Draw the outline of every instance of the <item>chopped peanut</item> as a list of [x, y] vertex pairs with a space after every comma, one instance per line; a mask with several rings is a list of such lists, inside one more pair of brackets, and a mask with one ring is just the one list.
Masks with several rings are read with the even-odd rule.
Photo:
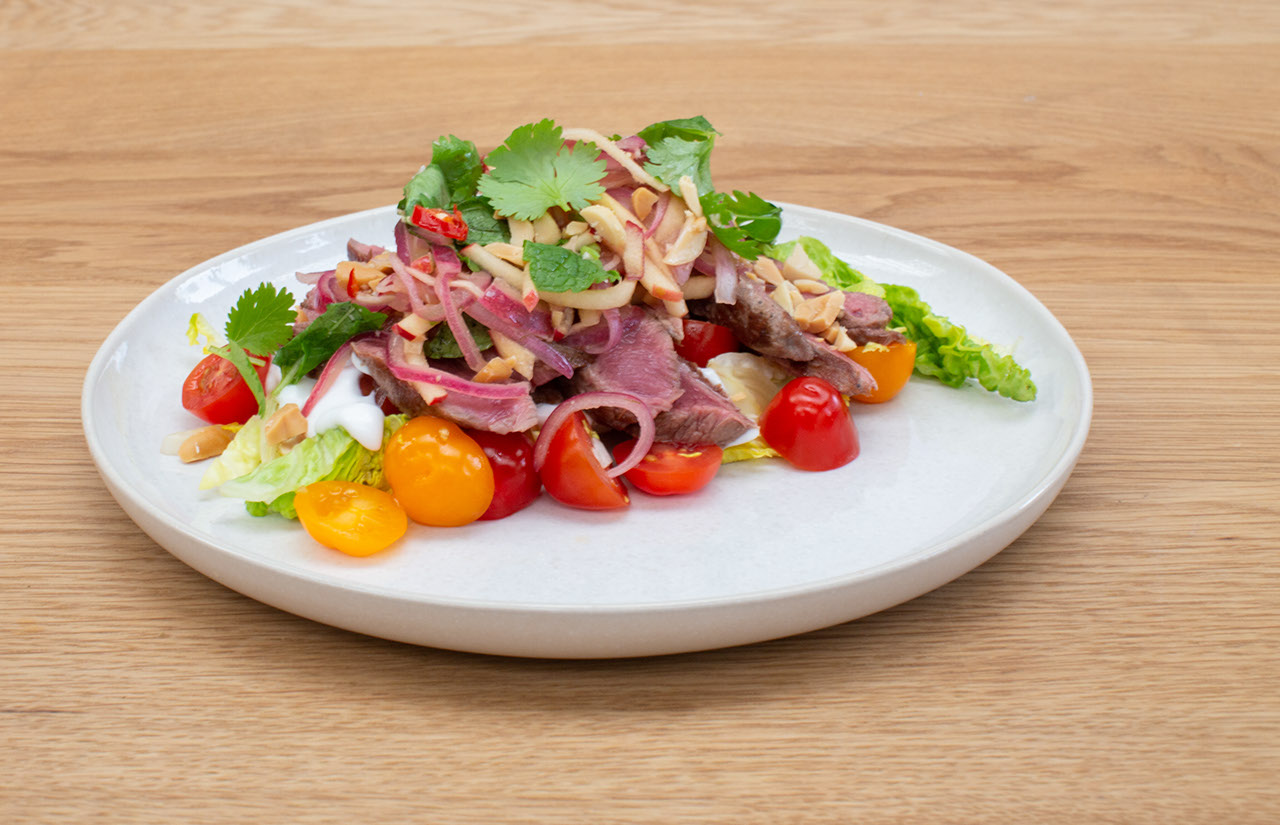
[[821, 333], [833, 324], [843, 305], [843, 293], [834, 290], [823, 295], [806, 299], [795, 305], [792, 314], [799, 326], [807, 332], [816, 333]]
[[821, 271], [810, 259], [800, 243], [797, 243], [783, 264], [782, 274], [789, 280], [798, 280], [802, 279], [821, 280]]
[[495, 330], [491, 330], [490, 334], [495, 348], [502, 357], [511, 363], [512, 369], [526, 379], [532, 378], [535, 362], [534, 354], [520, 344]]
[[504, 380], [510, 377], [515, 366], [513, 358], [493, 357], [474, 375], [474, 381], [482, 383], [490, 383]]
[[825, 294], [831, 291], [831, 287], [825, 283], [821, 281], [804, 278], [792, 279], [792, 283], [803, 293], [813, 295], [820, 295]]
[[659, 197], [654, 191], [645, 187], [639, 187], [632, 193], [632, 210], [641, 221], [647, 219]]
[[279, 408], [264, 424], [263, 433], [267, 443], [273, 445], [288, 443], [296, 439], [300, 439], [307, 434], [307, 420], [302, 414], [297, 404], [291, 403]]
[[180, 445], [178, 455], [182, 462], [189, 463], [220, 455], [233, 438], [235, 433], [220, 425], [211, 425], [197, 430], [188, 436]]

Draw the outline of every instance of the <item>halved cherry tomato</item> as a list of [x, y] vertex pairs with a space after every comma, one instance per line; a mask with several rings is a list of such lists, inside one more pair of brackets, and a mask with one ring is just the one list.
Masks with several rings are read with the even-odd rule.
[[478, 430], [464, 430], [479, 445], [488, 459], [494, 475], [495, 491], [489, 508], [480, 516], [480, 520], [497, 520], [512, 514], [526, 507], [539, 497], [542, 485], [533, 466], [533, 443], [527, 434], [521, 433], [500, 434]]
[[683, 338], [674, 345], [679, 355], [701, 367], [706, 367], [709, 360], [720, 354], [738, 351], [739, 342], [729, 328], [711, 322], [683, 319]]
[[[670, 495], [690, 493], [701, 489], [711, 481], [721, 465], [723, 450], [715, 444], [685, 445], [659, 442], [654, 444], [639, 464], [624, 474], [625, 478], [642, 491], [654, 495]], [[619, 463], [628, 456], [635, 442], [634, 438], [616, 446], [613, 451], [614, 461]]]
[[410, 420], [388, 439], [384, 452], [383, 469], [396, 498], [413, 521], [432, 526], [461, 526], [476, 520], [487, 510], [494, 496], [494, 474], [487, 458], [480, 446], [455, 423], [434, 416], [420, 416]]
[[572, 415], [552, 438], [546, 460], [539, 473], [542, 482], [549, 494], [558, 501], [572, 507], [591, 510], [618, 509], [629, 505], [629, 495], [619, 479], [608, 477], [594, 451], [594, 439], [586, 427], [584, 414], [577, 412]]
[[458, 208], [454, 208], [452, 214], [445, 210], [425, 207], [415, 204], [410, 217], [412, 223], [422, 228], [459, 241], [465, 240], [468, 234], [468, 227]]
[[913, 372], [917, 347], [914, 341], [907, 340], [885, 346], [862, 345], [848, 354], [850, 358], [868, 370], [877, 383], [877, 388], [871, 392], [856, 396], [852, 396], [853, 400], [865, 403], [880, 403], [890, 400], [904, 387]]
[[299, 520], [310, 535], [321, 544], [353, 556], [367, 556], [384, 549], [403, 536], [407, 529], [407, 517], [392, 495], [374, 487], [347, 481], [332, 480], [316, 482], [299, 489], [295, 495], [294, 504]]
[[[258, 411], [258, 404], [251, 390], [232, 362], [217, 354], [211, 354], [200, 361], [184, 381], [182, 392], [182, 406], [203, 420], [213, 424], [243, 424]], [[255, 367], [260, 379], [265, 381], [270, 360]]]
[[800, 469], [814, 471], [830, 470], [845, 465], [857, 457], [860, 447], [856, 429], [843, 396], [828, 382], [821, 378], [803, 377], [791, 380], [767, 405], [759, 420], [760, 431], [764, 441], [790, 463]]

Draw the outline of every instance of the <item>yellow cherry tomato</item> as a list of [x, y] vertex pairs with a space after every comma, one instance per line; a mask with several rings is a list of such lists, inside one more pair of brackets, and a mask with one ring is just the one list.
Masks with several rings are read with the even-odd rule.
[[295, 493], [294, 505], [300, 521], [309, 534], [321, 544], [353, 556], [367, 556], [384, 549], [404, 535], [408, 522], [407, 516], [390, 493], [370, 486], [352, 482], [332, 480], [316, 482], [302, 488]]
[[913, 372], [917, 347], [914, 341], [907, 340], [886, 346], [878, 345], [862, 345], [847, 355], [868, 370], [877, 383], [877, 388], [868, 393], [852, 396], [853, 400], [865, 403], [880, 403], [890, 400], [904, 387]]
[[409, 421], [392, 435], [385, 447], [383, 469], [397, 500], [413, 521], [432, 526], [462, 526], [475, 520], [485, 513], [494, 496], [495, 484], [492, 468], [482, 448], [453, 422], [431, 416], [420, 416]]

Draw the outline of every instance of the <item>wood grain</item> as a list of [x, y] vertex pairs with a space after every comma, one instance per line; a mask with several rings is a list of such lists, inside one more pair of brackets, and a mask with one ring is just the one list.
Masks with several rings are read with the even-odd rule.
[[[641, 822], [1270, 823], [1280, 820], [1280, 598], [1279, 360], [1280, 32], [1273, 3], [1069, 4], [733, 4], [624, 6], [542, 2], [417, 17], [389, 4], [306, 6], [279, 1], [257, 4], [7, 3], [0, 10], [0, 243], [0, 387], [0, 808], [2, 823], [345, 822]], [[313, 220], [392, 202], [436, 134], [454, 131], [491, 147], [516, 124], [542, 116], [619, 131], [701, 111], [721, 129], [716, 177], [778, 199], [856, 214], [930, 236], [988, 259], [1033, 291], [1072, 333], [1090, 365], [1096, 396], [1093, 430], [1078, 468], [1057, 502], [1029, 532], [986, 565], [927, 596], [857, 622], [766, 644], [695, 655], [614, 662], [523, 662], [414, 648], [329, 629], [245, 599], [183, 566], [144, 536], [109, 497], [86, 453], [77, 410], [84, 369], [104, 337], [132, 306], [179, 271], [232, 247]], [[455, 69], [458, 94], [432, 95], [419, 66]], [[484, 39], [434, 33], [493, 13]]]

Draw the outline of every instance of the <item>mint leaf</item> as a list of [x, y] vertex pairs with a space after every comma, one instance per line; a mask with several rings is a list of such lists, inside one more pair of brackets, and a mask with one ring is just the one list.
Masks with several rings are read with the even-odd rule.
[[239, 298], [229, 314], [225, 329], [227, 338], [255, 355], [265, 356], [277, 349], [292, 336], [292, 323], [295, 319], [294, 298], [287, 290], [277, 290], [272, 284], [264, 283], [253, 289], [247, 289]]
[[477, 196], [458, 203], [458, 208], [468, 227], [467, 242], [482, 245], [497, 242], [510, 242], [510, 234], [507, 222], [494, 216], [494, 208], [485, 198]]
[[618, 273], [602, 269], [597, 258], [593, 259], [560, 246], [524, 241], [523, 256], [527, 264], [531, 279], [538, 290], [550, 292], [582, 292], [597, 283], [618, 281]]
[[[424, 355], [428, 358], [440, 359], [459, 358], [464, 357], [461, 348], [450, 327], [446, 324], [441, 324], [436, 327], [435, 333], [424, 344]], [[479, 351], [483, 351], [493, 346], [488, 330], [483, 325], [471, 318], [464, 316], [464, 321]]]
[[594, 143], [579, 141], [572, 147], [566, 147], [561, 137], [563, 130], [548, 118], [536, 123], [516, 128], [503, 145], [489, 153], [484, 162], [491, 168], [479, 179], [478, 192], [490, 201], [496, 211], [505, 217], [528, 220], [538, 219], [551, 208], [558, 206], [566, 210], [583, 208], [606, 191], [600, 183], [607, 167]]
[[711, 192], [700, 196], [700, 202], [709, 227], [713, 233], [727, 248], [745, 258], [755, 260], [766, 246], [774, 240], [781, 228], [781, 208], [752, 193], [735, 191], [731, 194]]
[[284, 373], [279, 387], [294, 383], [302, 376], [328, 361], [341, 346], [356, 335], [381, 329], [387, 319], [385, 315], [371, 311], [352, 302], [337, 302], [329, 305], [324, 312], [295, 337], [278, 350], [274, 360]]
[[449, 205], [458, 204], [475, 196], [477, 184], [483, 173], [483, 164], [475, 144], [451, 135], [438, 138], [433, 143], [431, 165], [440, 168], [448, 190]]
[[404, 187], [404, 196], [397, 207], [402, 214], [409, 215], [415, 206], [420, 205], [426, 208], [444, 208], [448, 205], [449, 189], [443, 171], [437, 165], [428, 165], [415, 174]]
[[414, 175], [404, 187], [404, 195], [397, 207], [402, 214], [409, 215], [415, 206], [445, 209], [474, 197], [476, 193], [476, 185], [483, 172], [483, 164], [478, 151], [474, 143], [450, 135], [437, 138], [433, 143], [431, 162]]

